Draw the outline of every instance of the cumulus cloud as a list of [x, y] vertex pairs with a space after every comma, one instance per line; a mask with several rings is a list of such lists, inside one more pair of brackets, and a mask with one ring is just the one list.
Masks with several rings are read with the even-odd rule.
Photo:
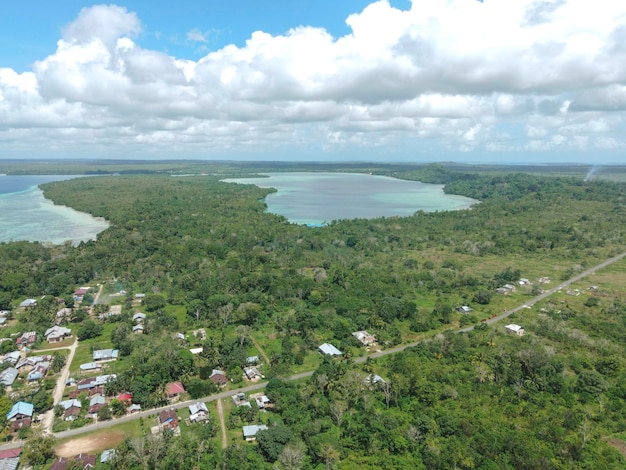
[[[399, 10], [380, 0], [346, 18], [350, 33], [337, 39], [322, 28], [300, 26], [276, 36], [260, 31], [252, 32], [244, 47], [229, 45], [192, 62], [140, 46], [141, 23], [136, 14], [116, 5], [99, 5], [81, 10], [76, 19], [64, 28], [55, 53], [35, 63], [32, 71], [19, 74], [10, 69], [0, 69], [0, 141], [17, 153], [24, 149], [20, 140], [33, 133], [32, 144], [48, 148], [53, 144], [69, 150], [83, 146], [129, 154], [157, 152], [201, 156], [214, 152], [226, 158], [232, 150], [264, 152], [267, 159], [276, 148], [319, 148], [325, 151], [355, 147], [436, 144], [447, 150], [499, 152], [510, 150], [544, 151], [550, 149], [616, 149], [624, 146], [623, 119], [626, 105], [626, 4], [612, 0], [483, 0], [414, 0], [408, 10]], [[198, 28], [186, 32], [187, 41], [206, 43], [208, 35]]]

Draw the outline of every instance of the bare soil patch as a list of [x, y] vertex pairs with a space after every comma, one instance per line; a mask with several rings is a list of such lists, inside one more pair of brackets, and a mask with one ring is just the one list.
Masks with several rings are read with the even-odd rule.
[[606, 442], [612, 447], [616, 449], [626, 458], [626, 441], [620, 439], [614, 438], [605, 438]]
[[83, 453], [98, 453], [110, 448], [114, 448], [122, 442], [124, 438], [124, 432], [120, 430], [106, 430], [88, 436], [70, 440], [56, 447], [55, 452], [58, 456], [65, 457], [71, 457]]

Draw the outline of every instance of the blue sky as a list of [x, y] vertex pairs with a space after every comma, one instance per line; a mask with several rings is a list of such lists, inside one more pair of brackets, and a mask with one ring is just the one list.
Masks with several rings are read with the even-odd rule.
[[103, 4], [72, 0], [58, 1], [7, 2], [0, 17], [0, 158], [187, 158], [260, 160], [439, 161], [539, 163], [543, 162], [622, 163], [626, 139], [626, 4], [609, 0], [390, 0], [293, 0], [148, 2], [140, 0]]
[[[145, 29], [137, 39], [137, 43], [144, 47], [164, 52], [178, 57], [197, 60], [209, 50], [215, 50], [229, 44], [243, 46], [253, 31], [261, 30], [274, 35], [283, 34], [292, 28], [301, 25], [323, 27], [336, 37], [351, 32], [344, 21], [349, 14], [360, 11], [371, 2], [367, 0], [239, 0], [232, 1], [214, 0], [203, 1], [191, 0], [179, 0], [172, 2], [137, 0], [117, 3], [137, 13]], [[81, 9], [97, 4], [83, 1], [69, 0], [54, 2], [47, 0], [30, 0], [26, 2], [7, 2], [2, 8], [0, 19], [0, 34], [1, 66], [9, 67], [21, 72], [28, 70], [34, 62], [54, 52], [62, 29], [73, 20]], [[206, 38], [206, 42], [194, 41], [186, 36], [191, 31], [197, 31]], [[392, 0], [391, 4], [400, 8], [409, 8], [410, 0]]]

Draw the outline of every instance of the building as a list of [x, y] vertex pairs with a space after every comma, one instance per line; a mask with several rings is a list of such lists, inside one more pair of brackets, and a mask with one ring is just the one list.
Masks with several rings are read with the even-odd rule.
[[336, 348], [336, 347], [329, 343], [325, 343], [319, 346], [319, 350], [325, 355], [338, 356], [342, 355], [342, 352]]
[[93, 361], [96, 362], [112, 361], [117, 360], [119, 354], [119, 350], [109, 349], [103, 350], [97, 350], [93, 351]]
[[106, 405], [106, 398], [100, 394], [96, 394], [91, 397], [89, 404], [88, 412], [87, 417], [95, 417], [100, 410]]
[[20, 303], [19, 306], [20, 307], [25, 309], [33, 307], [37, 305], [37, 301], [35, 299], [29, 298]]
[[254, 399], [258, 407], [258, 408], [263, 410], [266, 409], [273, 408], [273, 403], [272, 405], [268, 397], [262, 393], [256, 393], [258, 394], [250, 395], [250, 399]]
[[143, 313], [139, 312], [133, 315], [133, 321], [135, 321], [137, 323], [143, 323], [146, 317], [147, 316]]
[[175, 431], [179, 429], [179, 419], [174, 410], [164, 410], [159, 413], [159, 427], [161, 430], [170, 429]]
[[100, 463], [105, 463], [109, 462], [114, 458], [115, 454], [115, 449], [107, 449], [102, 452], [102, 453], [100, 457]]
[[190, 421], [195, 423], [204, 422], [208, 420], [208, 408], [204, 402], [199, 402], [189, 406], [190, 417]]
[[77, 390], [79, 391], [92, 389], [96, 387], [101, 387], [105, 385], [110, 381], [114, 381], [117, 377], [116, 374], [107, 374], [95, 377], [87, 378], [82, 380], [78, 382], [77, 386]]
[[22, 448], [18, 448], [16, 449], [12, 449], [0, 451], [0, 470], [16, 470], [19, 465], [20, 456]]
[[65, 470], [69, 468], [74, 469], [86, 470], [93, 469], [96, 464], [96, 456], [94, 455], [83, 454], [81, 453], [69, 459], [64, 457], [57, 457], [54, 462], [50, 468], [50, 470]]
[[166, 387], [166, 391], [168, 399], [174, 399], [178, 398], [183, 394], [187, 392], [181, 382], [177, 381], [178, 382], [168, 383]]
[[2, 363], [8, 362], [9, 363], [13, 365], [14, 365], [20, 360], [21, 356], [21, 352], [19, 351], [13, 351], [11, 352], [6, 354], [2, 360]]
[[217, 369], [214, 369], [209, 377], [209, 379], [219, 386], [225, 386], [228, 382], [225, 372], [222, 371]]
[[464, 305], [456, 308], [457, 312], [461, 313], [462, 314], [468, 314], [472, 312], [474, 310], [468, 306]]
[[47, 329], [44, 335], [49, 343], [54, 343], [59, 342], [63, 340], [67, 337], [71, 337], [71, 329], [64, 327], [56, 325]]
[[102, 367], [101, 366], [100, 364], [94, 362], [90, 362], [90, 363], [81, 364], [79, 367], [81, 371], [87, 371], [98, 370]]
[[19, 373], [17, 369], [13, 367], [9, 367], [0, 373], [0, 381], [5, 387], [9, 387], [13, 384], [17, 377]]
[[56, 323], [58, 324], [70, 321], [72, 316], [72, 309], [66, 307], [61, 309], [56, 312]]
[[251, 407], [249, 400], [246, 399], [245, 393], [241, 392], [231, 396], [233, 402], [236, 407], [243, 406]]
[[16, 343], [19, 348], [28, 347], [32, 346], [36, 341], [37, 339], [37, 333], [34, 331], [31, 331], [24, 333], [19, 337], [17, 338]]
[[33, 381], [43, 379], [47, 373], [50, 367], [50, 362], [42, 361], [37, 364], [27, 375], [27, 381]]
[[523, 336], [524, 334], [524, 330], [520, 325], [514, 324], [510, 324], [505, 326], [505, 331], [510, 334], [513, 334], [519, 336]]
[[12, 429], [15, 430], [25, 427], [30, 426], [34, 412], [34, 408], [33, 404], [28, 403], [20, 401], [15, 403], [9, 412], [7, 413], [6, 418], [10, 423]]
[[81, 401], [77, 399], [69, 399], [61, 401], [58, 405], [62, 407], [64, 411], [62, 416], [65, 421], [72, 421], [77, 419], [80, 415], [81, 410], [82, 406]]
[[134, 326], [133, 326], [132, 330], [134, 334], [143, 334], [144, 330], [144, 328], [143, 324], [138, 324]]
[[356, 331], [351, 334], [358, 339], [364, 346], [371, 346], [375, 344], [376, 342], [376, 337], [373, 335], [364, 330], [360, 331]]
[[249, 380], [257, 380], [263, 377], [263, 376], [260, 372], [256, 367], [245, 367], [244, 370], [245, 377]]
[[268, 429], [266, 425], [250, 425], [248, 426], [243, 426], [243, 437], [246, 441], [250, 442], [256, 440], [256, 434], [260, 431], [266, 430]]

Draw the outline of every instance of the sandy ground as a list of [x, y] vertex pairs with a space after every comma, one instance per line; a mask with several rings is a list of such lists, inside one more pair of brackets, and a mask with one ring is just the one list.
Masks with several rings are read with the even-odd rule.
[[90, 453], [92, 454], [101, 452], [106, 449], [113, 448], [120, 444], [124, 440], [124, 435], [123, 431], [117, 430], [108, 430], [99, 433], [71, 440], [60, 445], [55, 448], [55, 452], [58, 456], [65, 457], [71, 457], [81, 453]]

